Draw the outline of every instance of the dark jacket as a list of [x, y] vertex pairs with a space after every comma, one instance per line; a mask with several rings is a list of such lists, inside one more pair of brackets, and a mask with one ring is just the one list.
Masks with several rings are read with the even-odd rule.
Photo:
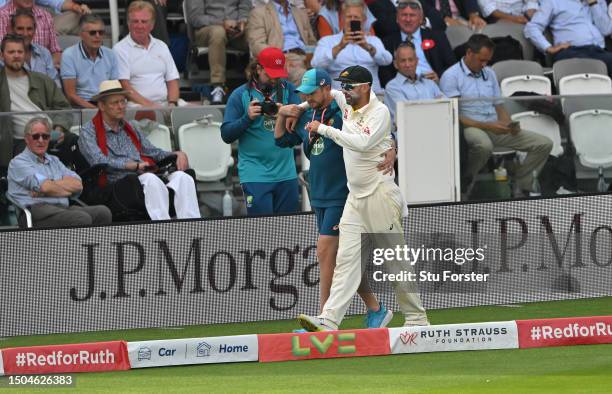
[[[377, 19], [373, 26], [377, 36], [382, 39], [393, 33], [400, 31], [396, 18], [397, 11], [395, 6], [391, 0], [377, 0], [369, 3], [368, 7], [370, 11]], [[440, 13], [427, 4], [423, 4], [424, 16], [429, 18], [432, 29], [446, 31], [446, 25]]]
[[[457, 7], [461, 16], [467, 20], [470, 14], [474, 13], [478, 13], [480, 16], [480, 9], [477, 0], [454, 0], [455, 4]], [[435, 10], [435, 6], [436, 2], [435, 0], [421, 0], [424, 10], [426, 6]]]
[[[440, 78], [445, 70], [457, 62], [448, 40], [444, 32], [423, 28], [421, 28], [421, 34], [422, 40], [433, 40], [436, 45], [432, 48], [424, 51], [426, 59], [432, 68]], [[386, 86], [387, 82], [394, 78], [397, 72], [393, 64], [379, 68], [379, 78], [382, 87]], [[400, 32], [396, 32], [386, 37], [382, 40], [386, 49], [393, 54], [402, 41]]]
[[[71, 106], [63, 94], [54, 81], [44, 74], [26, 71], [29, 81], [29, 88], [28, 95], [32, 102], [44, 111], [59, 110], [70, 110]], [[9, 162], [12, 158], [13, 142], [13, 128], [11, 116], [0, 116], [0, 167], [7, 167]], [[11, 104], [9, 87], [4, 67], [0, 71], [0, 112], [10, 112]], [[52, 117], [54, 125], [60, 126], [67, 130], [70, 128], [70, 114], [59, 114]]]

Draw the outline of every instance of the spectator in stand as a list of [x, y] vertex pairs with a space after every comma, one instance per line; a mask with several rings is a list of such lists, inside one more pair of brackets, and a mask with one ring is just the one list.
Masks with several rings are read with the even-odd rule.
[[[170, 46], [170, 39], [167, 27], [167, 0], [142, 0], [150, 3], [154, 10], [153, 27], [151, 33], [152, 36], [165, 43], [166, 45]], [[129, 23], [129, 7], [134, 0], [128, 0], [128, 6], [126, 10], [126, 24]]]
[[114, 52], [110, 49], [103, 46], [103, 40], [105, 29], [104, 21], [97, 15], [84, 15], [80, 21], [80, 42], [66, 49], [63, 53], [61, 67], [61, 75], [65, 93], [68, 99], [74, 107], [95, 109], [96, 105], [92, 101], [92, 97], [97, 94], [100, 83], [106, 80], [113, 80], [118, 79], [118, 66]]
[[253, 8], [250, 13], [247, 26], [247, 38], [251, 54], [257, 57], [262, 50], [269, 47], [280, 48], [285, 55], [288, 78], [293, 84], [298, 84], [307, 68], [306, 61], [306, 47], [316, 45], [316, 39], [309, 22], [308, 16], [305, 10], [292, 5], [286, 0], [272, 0], [267, 4]]
[[[45, 8], [54, 15], [53, 22], [56, 30], [59, 35], [68, 35], [77, 34], [79, 18], [83, 15], [91, 13], [90, 8], [85, 4], [80, 4], [76, 3], [71, 0], [35, 0], [34, 2], [37, 6]], [[6, 5], [8, 1], [6, 0], [0, 0], [0, 8]]]
[[429, 100], [444, 97], [436, 82], [422, 74], [418, 73], [418, 68], [419, 59], [413, 43], [408, 41], [400, 44], [394, 53], [394, 65], [398, 72], [396, 76], [388, 83], [385, 89], [384, 103], [389, 108], [393, 123], [397, 122], [395, 118], [397, 103], [399, 102], [415, 100]]
[[[363, 0], [345, 0], [342, 7], [342, 11], [344, 23], [343, 32], [322, 38], [317, 46], [311, 63], [313, 67], [323, 68], [333, 77], [337, 77], [340, 72], [351, 65], [360, 65], [368, 69], [374, 75], [372, 89], [375, 94], [384, 93], [378, 78], [378, 67], [392, 64], [392, 54], [386, 50], [378, 37], [365, 34], [364, 30], [367, 8]], [[356, 31], [352, 31], [350, 22], [357, 22], [361, 28]], [[339, 89], [340, 83], [334, 79], [333, 89]]]
[[532, 17], [538, 8], [538, 0], [478, 0], [478, 3], [483, 16], [489, 20], [492, 23], [499, 21], [521, 24], [526, 24]]
[[[189, 168], [188, 156], [182, 151], [168, 152], [154, 146], [144, 135], [137, 124], [125, 120], [128, 92], [123, 89], [118, 80], [102, 82], [98, 94], [92, 98], [97, 102], [99, 110], [95, 117], [82, 127], [78, 142], [81, 153], [90, 165], [108, 164], [107, 175], [98, 193], [93, 196], [94, 202], [113, 207], [114, 196], [121, 187], [132, 189], [132, 182], [136, 182], [138, 188], [135, 194], [144, 197], [137, 204], [143, 204], [151, 220], [169, 220], [169, 188], [174, 191], [174, 202], [177, 218], [201, 218], [194, 179], [183, 171]], [[167, 185], [152, 171], [158, 161], [176, 154], [176, 170], [167, 177]], [[138, 200], [137, 195], [131, 198]]]
[[[543, 53], [552, 55], [555, 61], [571, 58], [592, 58], [601, 60], [606, 63], [609, 75], [612, 75], [612, 53], [605, 50], [604, 36], [612, 33], [612, 28], [605, 4], [603, 0], [598, 4], [597, 0], [592, 0], [581, 2], [570, 0], [541, 0], [537, 11], [526, 25], [524, 31], [526, 37]], [[554, 45], [549, 42], [542, 32], [548, 28], [553, 33]]]
[[189, 24], [195, 29], [195, 45], [208, 47], [208, 59], [210, 67], [210, 82], [214, 87], [211, 93], [213, 104], [221, 104], [225, 95], [226, 71], [226, 47], [230, 47], [248, 52], [248, 46], [245, 36], [246, 23], [251, 6], [251, 0], [216, 0], [211, 1], [199, 0], [185, 0]]
[[272, 47], [261, 50], [256, 60], [251, 62], [248, 71], [248, 82], [233, 91], [229, 97], [220, 134], [224, 141], [229, 144], [238, 140], [238, 172], [246, 200], [246, 206], [248, 215], [297, 212], [298, 208], [298, 184], [293, 153], [291, 149], [284, 149], [276, 146], [274, 136], [277, 104], [296, 104], [300, 102], [293, 85], [285, 80], [288, 74], [285, 68], [285, 57], [280, 49]]
[[34, 5], [34, 0], [10, 0], [4, 7], [0, 8], [0, 37], [4, 37], [10, 27], [11, 15], [15, 14], [18, 9], [23, 9], [31, 11], [35, 18], [36, 22], [36, 29], [33, 42], [48, 49], [52, 54], [54, 65], [59, 68], [61, 57], [61, 51], [54, 26], [51, 14], [42, 8]]
[[[417, 74], [421, 77], [431, 79], [437, 82], [445, 70], [457, 62], [445, 33], [423, 27], [424, 18], [422, 6], [419, 0], [399, 0], [397, 7], [397, 17], [396, 21], [400, 30], [384, 38], [382, 43], [389, 52], [393, 53], [402, 42], [410, 42], [414, 45], [418, 59]], [[397, 67], [389, 66], [381, 67], [379, 72], [380, 80], [383, 86], [396, 75]]]
[[472, 100], [460, 103], [459, 118], [469, 150], [466, 170], [473, 183], [475, 176], [487, 162], [495, 146], [500, 146], [528, 153], [526, 158], [516, 171], [515, 179], [521, 191], [530, 191], [532, 184], [532, 174], [534, 170], [539, 173], [546, 161], [552, 148], [552, 141], [546, 137], [520, 128], [517, 124], [513, 123], [501, 100], [492, 101], [488, 99], [501, 97], [498, 81], [494, 71], [486, 66], [493, 54], [494, 44], [490, 38], [481, 34], [473, 34], [466, 43], [466, 55], [457, 63], [445, 72], [440, 81], [441, 90], [448, 97], [458, 97], [470, 99], [483, 98], [483, 100]]
[[485, 20], [481, 18], [477, 0], [423, 0], [424, 4], [437, 10], [441, 15], [444, 21], [448, 26], [457, 25], [462, 25], [467, 26], [471, 29], [476, 30], [482, 30], [487, 24]]
[[151, 36], [155, 17], [155, 10], [151, 4], [144, 1], [136, 0], [129, 5], [128, 12], [128, 24], [129, 34], [112, 48], [117, 58], [118, 70], [118, 77], [123, 87], [128, 93], [128, 98], [134, 106], [140, 106], [148, 108], [160, 108], [166, 106], [176, 106], [179, 98], [179, 74], [167, 45], [162, 41]]
[[[24, 66], [25, 60], [25, 46], [24, 39], [20, 36], [10, 33], [5, 35], [0, 45], [0, 49], [5, 65], [0, 71], [0, 112], [42, 112], [54, 110], [70, 109], [70, 105], [55, 82], [45, 75], [27, 70]], [[33, 115], [0, 116], [0, 138], [3, 142], [0, 146], [0, 166], [6, 167], [12, 157], [20, 153], [25, 148], [24, 135], [24, 127]], [[64, 139], [63, 131], [69, 130], [70, 124], [70, 117], [64, 114], [53, 116], [54, 124], [53, 140], [60, 142]]]
[[[317, 29], [319, 38], [340, 33], [344, 24], [341, 11], [343, 0], [324, 0], [322, 5], [320, 8], [317, 20]], [[375, 34], [373, 26], [372, 26], [376, 19], [372, 14], [368, 8], [364, 29], [367, 33], [371, 35]]]
[[[51, 53], [45, 48], [32, 42], [36, 28], [35, 19], [31, 11], [24, 9], [18, 9], [15, 14], [11, 16], [11, 32], [24, 38], [25, 48], [25, 62], [24, 67], [28, 70], [45, 74], [59, 85], [59, 78], [58, 73], [54, 65]], [[0, 61], [0, 66], [4, 63]]]
[[[27, 208], [31, 211], [33, 227], [45, 227], [110, 224], [112, 220], [111, 211], [106, 207], [101, 205], [91, 206], [69, 206], [69, 198], [79, 196], [83, 187], [80, 176], [67, 168], [58, 158], [47, 153], [51, 136], [51, 126], [46, 118], [36, 117], [25, 123], [24, 132], [26, 147], [23, 152], [10, 161], [8, 172], [8, 195], [22, 208]], [[26, 227], [24, 214], [20, 214], [18, 221], [22, 227]]]

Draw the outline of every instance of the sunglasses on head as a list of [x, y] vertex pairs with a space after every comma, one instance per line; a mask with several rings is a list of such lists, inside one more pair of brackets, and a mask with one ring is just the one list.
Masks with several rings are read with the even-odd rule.
[[348, 83], [345, 82], [341, 83], [341, 89], [344, 90], [349, 91], [354, 89], [355, 87], [368, 84], [370, 84], [366, 82], [362, 83]]
[[398, 3], [397, 8], [399, 9], [403, 9], [407, 7], [413, 9], [421, 9], [421, 7], [418, 3], [407, 1], [406, 2], [402, 2]]
[[93, 37], [93, 36], [97, 35], [102, 36], [105, 34], [105, 30], [90, 30], [85, 32], [89, 34], [89, 35]]
[[34, 140], [38, 140], [42, 138], [42, 140], [46, 141], [50, 139], [50, 134], [46, 133], [37, 133], [35, 134], [31, 134], [31, 138]]

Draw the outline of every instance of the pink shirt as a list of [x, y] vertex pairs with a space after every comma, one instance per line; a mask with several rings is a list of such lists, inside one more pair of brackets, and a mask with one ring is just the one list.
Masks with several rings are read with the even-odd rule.
[[[36, 30], [33, 42], [48, 49], [52, 53], [61, 52], [57, 36], [53, 22], [53, 18], [49, 12], [37, 6], [33, 6], [32, 11], [36, 21]], [[12, 0], [10, 2], [0, 9], [0, 38], [3, 38], [7, 33], [10, 27], [10, 16], [16, 12], [16, 8]]]

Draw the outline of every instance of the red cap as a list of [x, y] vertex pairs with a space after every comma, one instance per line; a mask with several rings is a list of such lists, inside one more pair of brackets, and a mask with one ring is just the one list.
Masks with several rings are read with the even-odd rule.
[[261, 51], [257, 58], [258, 62], [264, 69], [270, 78], [287, 78], [288, 74], [285, 68], [285, 57], [282, 51], [278, 48], [272, 47], [268, 47]]

